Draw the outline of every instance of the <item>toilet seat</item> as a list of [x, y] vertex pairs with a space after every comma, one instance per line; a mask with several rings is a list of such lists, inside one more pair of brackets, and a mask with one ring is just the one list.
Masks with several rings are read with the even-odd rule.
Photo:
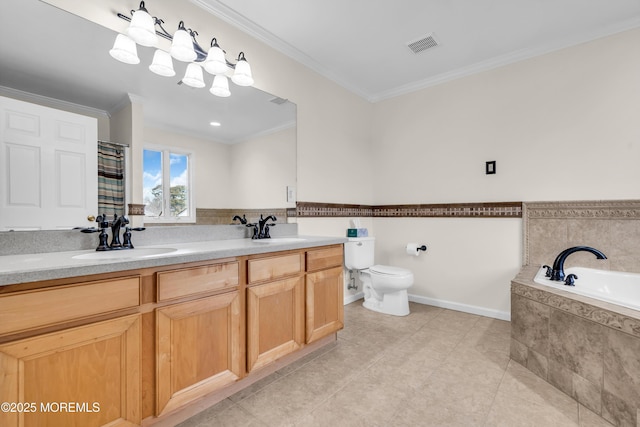
[[368, 268], [370, 273], [378, 275], [399, 277], [406, 276], [411, 276], [413, 275], [411, 271], [406, 269], [397, 267], [381, 265], [375, 265]]

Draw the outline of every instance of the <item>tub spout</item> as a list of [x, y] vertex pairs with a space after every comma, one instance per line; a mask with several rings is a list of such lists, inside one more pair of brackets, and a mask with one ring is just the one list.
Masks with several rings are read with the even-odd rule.
[[600, 251], [591, 247], [583, 246], [575, 246], [567, 249], [561, 252], [555, 259], [551, 273], [551, 280], [558, 281], [565, 281], [564, 264], [567, 257], [573, 253], [581, 251], [589, 252], [595, 255], [597, 259], [607, 259], [607, 257]]

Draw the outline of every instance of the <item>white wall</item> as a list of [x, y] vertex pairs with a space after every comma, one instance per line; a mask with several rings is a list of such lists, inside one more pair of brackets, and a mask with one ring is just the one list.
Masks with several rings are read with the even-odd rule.
[[[374, 177], [374, 198], [378, 204], [542, 200], [565, 200], [639, 198], [640, 167], [640, 128], [637, 124], [640, 110], [640, 30], [633, 30], [395, 98], [375, 104], [373, 126], [374, 161], [379, 171]], [[497, 175], [484, 175], [485, 161], [497, 160]]]
[[230, 146], [226, 144], [171, 132], [145, 126], [144, 133], [144, 143], [168, 147], [176, 147], [191, 151], [195, 154], [195, 160], [193, 165], [197, 208], [226, 208], [231, 207], [231, 190], [229, 186], [230, 168]]
[[[637, 122], [640, 111], [640, 30], [633, 30], [381, 102], [374, 105], [373, 128], [374, 161], [378, 171], [374, 176], [374, 197], [376, 204], [554, 200], [635, 199], [640, 198], [640, 127]], [[416, 276], [416, 285], [409, 291], [419, 299], [427, 298], [502, 317], [508, 317], [510, 280], [520, 268], [522, 249], [522, 221], [517, 219], [424, 219], [375, 219], [373, 226], [377, 241], [377, 262], [410, 267]], [[399, 248], [411, 240], [429, 245], [428, 253], [416, 259], [409, 259]], [[497, 160], [497, 175], [485, 175], [485, 161]]]
[[295, 207], [295, 202], [287, 202], [286, 186], [296, 186], [296, 128], [292, 127], [284, 130], [253, 138], [247, 141], [234, 144], [230, 146], [230, 159], [229, 164], [230, 174], [227, 180], [227, 185], [230, 189], [230, 208], [272, 208]]

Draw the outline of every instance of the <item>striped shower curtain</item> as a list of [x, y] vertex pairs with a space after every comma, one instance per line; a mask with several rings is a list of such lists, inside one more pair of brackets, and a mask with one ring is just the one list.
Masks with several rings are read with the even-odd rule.
[[124, 147], [106, 142], [98, 141], [98, 214], [106, 214], [109, 216], [116, 214], [120, 216], [125, 214], [124, 203], [125, 205], [125, 190], [124, 171], [125, 167], [124, 152]]

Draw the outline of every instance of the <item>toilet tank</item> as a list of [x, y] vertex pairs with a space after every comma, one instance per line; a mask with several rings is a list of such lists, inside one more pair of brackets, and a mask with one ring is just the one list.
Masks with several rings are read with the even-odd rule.
[[358, 238], [348, 238], [348, 242], [344, 244], [345, 252], [345, 266], [350, 270], [354, 269], [359, 270], [368, 268], [374, 264], [374, 251], [375, 237], [360, 237]]

